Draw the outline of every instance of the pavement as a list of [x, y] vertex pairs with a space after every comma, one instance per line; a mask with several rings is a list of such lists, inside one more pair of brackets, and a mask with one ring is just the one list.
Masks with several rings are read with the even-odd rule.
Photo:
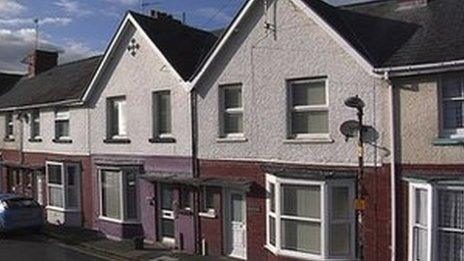
[[[42, 233], [48, 240], [74, 251], [80, 252], [104, 260], [127, 261], [125, 260], [146, 261], [230, 261], [231, 259], [224, 257], [216, 257], [192, 255], [170, 249], [161, 244], [145, 244], [143, 250], [137, 250], [135, 249], [133, 240], [125, 240], [119, 241], [109, 240], [100, 233], [92, 230], [88, 230], [80, 228], [70, 228], [48, 225], [43, 229]], [[79, 259], [82, 260], [95, 260], [93, 259]], [[1, 257], [3, 253], [0, 256], [0, 261], [2, 261]]]

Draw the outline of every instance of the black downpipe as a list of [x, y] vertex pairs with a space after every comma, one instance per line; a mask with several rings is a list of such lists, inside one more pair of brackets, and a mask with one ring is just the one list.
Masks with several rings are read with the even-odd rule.
[[[192, 89], [190, 93], [191, 119], [191, 126], [192, 158], [192, 172], [193, 178], [199, 178], [200, 175], [199, 168], [198, 156], [197, 137], [198, 128], [197, 123], [197, 93], [195, 89]], [[201, 254], [201, 225], [199, 221], [199, 209], [201, 205], [200, 198], [200, 189], [198, 186], [194, 191], [194, 204], [193, 209], [194, 227], [195, 247], [195, 251], [197, 254]]]

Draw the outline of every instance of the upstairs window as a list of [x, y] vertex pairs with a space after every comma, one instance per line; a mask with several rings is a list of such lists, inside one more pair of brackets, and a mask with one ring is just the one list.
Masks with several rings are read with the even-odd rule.
[[14, 126], [13, 117], [13, 113], [7, 113], [5, 117], [5, 138], [8, 139], [14, 139]]
[[243, 137], [243, 115], [242, 92], [242, 86], [239, 84], [230, 85], [220, 86], [220, 137], [226, 138]]
[[452, 138], [464, 138], [464, 78], [460, 76], [453, 76], [442, 79], [441, 83], [442, 103], [442, 117], [443, 135]]
[[126, 101], [125, 97], [116, 97], [112, 98], [108, 98], [107, 103], [107, 109], [108, 119], [107, 121], [108, 139], [125, 139], [127, 136], [127, 128]]
[[289, 107], [288, 116], [289, 120], [288, 127], [288, 138], [294, 139], [317, 138], [324, 138], [328, 137], [329, 130], [328, 117], [329, 111], [328, 107], [327, 86], [327, 79], [324, 78], [320, 79], [293, 80], [288, 82], [288, 100]]
[[153, 132], [154, 137], [161, 138], [167, 138], [172, 137], [171, 108], [171, 96], [170, 91], [159, 91], [153, 93], [153, 126], [154, 134]]
[[39, 139], [40, 137], [40, 111], [38, 110], [33, 110], [35, 111], [31, 112], [30, 127], [30, 138], [33, 139]]
[[69, 132], [70, 130], [70, 113], [68, 109], [59, 109], [55, 111], [55, 139], [58, 140], [69, 140], [70, 138]]

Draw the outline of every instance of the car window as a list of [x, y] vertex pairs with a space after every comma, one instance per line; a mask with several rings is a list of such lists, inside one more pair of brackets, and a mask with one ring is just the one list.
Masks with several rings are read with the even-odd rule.
[[34, 208], [39, 207], [39, 204], [35, 201], [33, 199], [23, 198], [16, 198], [12, 199], [4, 200], [9, 208]]

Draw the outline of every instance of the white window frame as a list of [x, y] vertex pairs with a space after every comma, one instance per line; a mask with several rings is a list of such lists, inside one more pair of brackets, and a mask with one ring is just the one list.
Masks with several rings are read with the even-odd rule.
[[[201, 205], [202, 203], [200, 215], [206, 217], [216, 217], [216, 211], [213, 205], [213, 207], [214, 208], [207, 208], [206, 205], [206, 200], [208, 193], [207, 194], [207, 189], [212, 187], [207, 186], [203, 186], [201, 190], [202, 190], [202, 200]], [[213, 203], [214, 205], [214, 192], [213, 194]]]
[[[152, 116], [153, 124], [152, 122], [153, 130], [153, 137], [164, 139], [162, 138], [172, 138], [174, 137], [173, 132], [173, 120], [172, 115], [173, 117], [172, 111], [173, 107], [172, 106], [172, 94], [171, 90], [160, 90], [152, 93], [152, 103], [153, 109]], [[170, 127], [170, 132], [167, 133], [161, 132], [159, 124], [160, 111], [160, 107], [158, 103], [158, 99], [160, 95], [166, 94], [166, 92], [169, 96], [170, 106], [170, 123], [169, 121]]]
[[[135, 212], [136, 218], [126, 218], [126, 212], [127, 200], [126, 193], [127, 183], [125, 177], [127, 174], [123, 168], [111, 167], [98, 167], [98, 184], [99, 206], [99, 214], [98, 218], [101, 220], [108, 221], [116, 223], [138, 223], [139, 217], [140, 215], [138, 211], [139, 210], [138, 203], [138, 189], [135, 190], [136, 205]], [[110, 171], [117, 172], [119, 176], [120, 188], [120, 192], [119, 198], [121, 206], [120, 211], [120, 219], [113, 218], [111, 217], [107, 217], [103, 215], [103, 209], [102, 186], [102, 171]], [[137, 187], [137, 178], [133, 181], [136, 182]]]
[[414, 259], [414, 244], [415, 246], [413, 231], [415, 223], [415, 213], [416, 208], [415, 201], [415, 190], [420, 189], [426, 190], [428, 194], [427, 200], [427, 217], [428, 221], [427, 248], [427, 261], [437, 260], [438, 256], [438, 231], [442, 230], [446, 230], [439, 227], [438, 222], [438, 194], [440, 190], [455, 190], [464, 191], [464, 185], [448, 185], [432, 184], [419, 181], [409, 181], [409, 204], [408, 243], [408, 247], [409, 251], [408, 256], [408, 260], [413, 261]]
[[[33, 110], [30, 114], [30, 120], [31, 118], [30, 125], [30, 138], [33, 139], [40, 139], [41, 135], [41, 131], [40, 116], [40, 111], [38, 108], [37, 110]], [[34, 133], [34, 126], [38, 126], [37, 133]], [[36, 116], [38, 117], [35, 117]], [[34, 135], [35, 134], [37, 135]]]
[[[80, 211], [81, 207], [81, 181], [80, 179], [82, 174], [80, 166], [78, 163], [74, 163], [51, 161], [46, 161], [45, 165], [46, 167], [46, 177], [47, 191], [46, 189], [48, 199], [46, 208], [49, 209], [56, 210], [64, 212], [76, 212]], [[68, 187], [68, 177], [67, 166], [72, 166], [76, 167], [77, 172], [76, 182], [74, 186], [76, 189], [77, 206], [73, 207], [69, 207], [67, 203], [68, 203], [67, 197]], [[61, 207], [50, 205], [50, 187], [61, 188], [62, 192], [63, 207]], [[61, 185], [55, 184], [49, 184], [49, 175], [48, 166], [50, 165], [60, 166], [61, 170]]]
[[440, 119], [441, 132], [442, 136], [453, 139], [453, 138], [460, 139], [464, 138], [464, 127], [460, 128], [445, 128], [445, 124], [444, 120], [445, 116], [444, 103], [446, 101], [460, 101], [464, 103], [464, 92], [461, 97], [447, 98], [443, 97], [443, 89], [445, 88], [444, 83], [446, 77], [451, 78], [459, 78], [461, 83], [461, 87], [462, 87], [464, 91], [464, 76], [460, 75], [453, 75], [449, 76], [444, 76], [440, 77], [439, 82], [439, 97], [441, 112], [441, 121]]
[[[330, 122], [329, 113], [330, 115], [329, 106], [329, 83], [328, 78], [324, 77], [319, 78], [293, 79], [287, 80], [287, 138], [290, 139], [300, 140], [323, 139], [330, 139], [330, 123], [328, 128], [327, 133], [309, 133], [293, 134], [293, 113], [304, 112], [310, 112], [327, 111], [328, 115], [328, 124]], [[325, 97], [326, 99], [325, 104], [317, 105], [305, 105], [293, 106], [293, 85], [300, 83], [319, 83], [321, 82], [325, 83]]]
[[[14, 137], [14, 113], [10, 112], [9, 112], [5, 114], [5, 137], [8, 139], [13, 139]], [[11, 134], [9, 131], [11, 127]]]
[[[55, 123], [55, 139], [60, 140], [71, 140], [70, 135], [71, 129], [70, 118], [71, 118], [70, 114], [70, 110], [66, 108], [62, 108], [60, 109], [56, 109], [55, 112], [54, 125]], [[68, 123], [68, 135], [66, 136], [60, 136], [58, 135], [56, 126], [57, 122], [64, 122], [67, 121]]]
[[[245, 117], [244, 112], [243, 85], [240, 83], [235, 83], [233, 84], [224, 84], [219, 86], [219, 137], [229, 139], [239, 139], [245, 137]], [[229, 89], [238, 89], [241, 91], [241, 95], [242, 107], [230, 108], [226, 108], [225, 91]], [[242, 132], [230, 133], [226, 133], [226, 119], [225, 114], [234, 115], [242, 115]]]
[[[115, 97], [108, 97], [107, 100], [107, 138], [116, 140], [119, 139], [127, 139], [128, 135], [128, 124], [127, 103], [126, 96], [117, 96]], [[118, 118], [117, 134], [113, 133], [114, 116]], [[118, 115], [115, 115], [114, 111], [114, 107], [117, 102], [118, 106]]]
[[[350, 225], [350, 231], [351, 235], [350, 244], [350, 252], [348, 256], [329, 256], [330, 245], [330, 231], [329, 231], [331, 222], [330, 211], [330, 205], [332, 201], [330, 191], [330, 187], [348, 187], [350, 198], [354, 198], [354, 182], [350, 180], [317, 181], [296, 179], [282, 178], [270, 174], [266, 174], [266, 190], [269, 194], [271, 184], [274, 184], [275, 202], [275, 212], [271, 213], [271, 201], [270, 197], [266, 197], [266, 243], [265, 247], [274, 254], [281, 256], [314, 260], [347, 259], [355, 259], [355, 217], [354, 208], [351, 202]], [[290, 250], [281, 249], [281, 220], [283, 216], [286, 220], [289, 217], [281, 215], [281, 184], [289, 185], [308, 186], [320, 186], [320, 195], [321, 201], [320, 208], [320, 219], [296, 217], [290, 217], [295, 220], [312, 221], [320, 222], [321, 232], [320, 238], [321, 242], [321, 254], [319, 255]], [[275, 219], [275, 247], [270, 242], [270, 215]]]

